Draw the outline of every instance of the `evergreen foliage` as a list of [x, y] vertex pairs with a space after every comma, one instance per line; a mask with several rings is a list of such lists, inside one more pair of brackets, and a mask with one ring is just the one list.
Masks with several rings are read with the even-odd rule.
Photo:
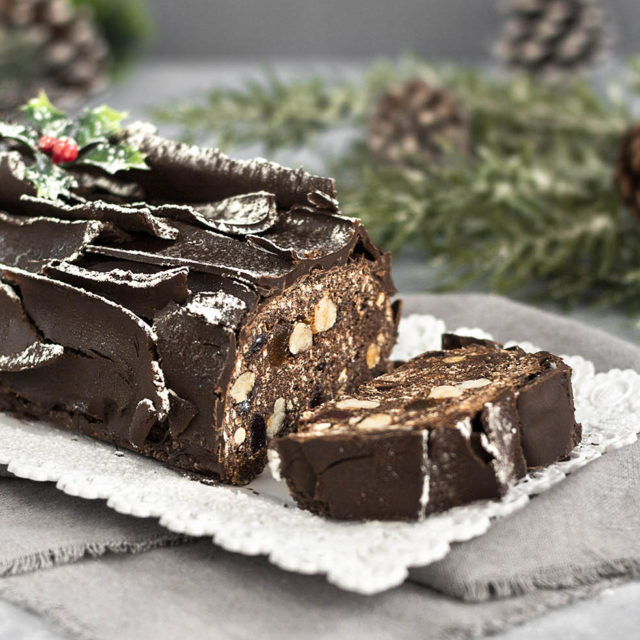
[[[317, 135], [337, 128], [351, 127], [360, 133], [345, 154], [327, 159], [338, 182], [344, 214], [362, 217], [378, 243], [397, 251], [410, 245], [424, 250], [425, 258], [438, 268], [438, 277], [428, 288], [451, 289], [479, 281], [500, 292], [516, 292], [528, 298], [541, 296], [568, 305], [586, 302], [640, 310], [640, 224], [622, 208], [613, 181], [613, 167], [621, 137], [634, 120], [623, 95], [640, 84], [640, 62], [632, 62], [623, 81], [603, 96], [581, 77], [559, 84], [547, 84], [526, 76], [495, 77], [479, 71], [453, 67], [436, 69], [413, 57], [396, 64], [378, 64], [359, 83], [333, 82], [319, 78], [285, 82], [269, 73], [265, 83], [252, 82], [244, 90], [213, 90], [205, 103], [155, 110], [156, 119], [181, 125], [187, 139], [208, 138], [226, 147], [262, 142], [269, 151], [311, 144]], [[417, 76], [453, 92], [470, 121], [472, 154], [462, 157], [450, 152], [442, 163], [417, 159], [407, 168], [386, 167], [373, 158], [365, 143], [365, 120], [380, 94], [392, 84]]]

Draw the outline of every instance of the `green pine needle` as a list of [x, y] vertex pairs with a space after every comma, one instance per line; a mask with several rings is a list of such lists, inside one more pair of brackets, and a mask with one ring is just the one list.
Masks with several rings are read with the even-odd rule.
[[[435, 69], [419, 59], [407, 58], [396, 64], [387, 63], [373, 67], [359, 83], [333, 82], [319, 79], [285, 82], [269, 74], [264, 83], [251, 82], [244, 90], [214, 90], [204, 104], [186, 104], [177, 109], [156, 109], [155, 118], [181, 125], [187, 138], [207, 139], [229, 146], [263, 143], [269, 151], [309, 145], [318, 134], [349, 126], [362, 134], [343, 155], [327, 159], [339, 186], [344, 214], [361, 217], [378, 243], [396, 252], [409, 246], [419, 249], [439, 273], [437, 280], [424, 286], [435, 291], [481, 283], [498, 292], [514, 292], [526, 297], [544, 297], [568, 306], [584, 302], [640, 310], [640, 224], [621, 208], [613, 180], [613, 166], [621, 137], [634, 119], [620, 95], [640, 87], [640, 60], [629, 65], [625, 86], [614, 87], [603, 97], [584, 79], [569, 80], [563, 85], [551, 85], [526, 77], [492, 77], [482, 72], [454, 67]], [[473, 152], [464, 158], [449, 154], [441, 165], [417, 160], [407, 169], [388, 168], [375, 161], [366, 147], [366, 118], [377, 97], [391, 85], [417, 76], [452, 91], [468, 116]]]

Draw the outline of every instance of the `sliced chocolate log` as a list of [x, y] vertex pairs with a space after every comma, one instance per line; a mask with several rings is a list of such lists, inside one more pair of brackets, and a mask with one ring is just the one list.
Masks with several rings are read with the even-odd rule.
[[[505, 349], [493, 342], [447, 336], [444, 343], [454, 349], [426, 353], [361, 386], [356, 393], [329, 402], [302, 415], [297, 432], [271, 442], [269, 453], [272, 471], [277, 478], [284, 479], [298, 504], [312, 512], [338, 519], [415, 519], [480, 499], [497, 499], [525, 474], [527, 466], [545, 458], [545, 465], [568, 454], [580, 439], [580, 427], [575, 423], [570, 383], [570, 369], [557, 358], [546, 353], [528, 354], [518, 348]], [[552, 402], [559, 417], [550, 425], [545, 422]]]
[[170, 465], [236, 484], [246, 483], [264, 468], [268, 441], [295, 429], [301, 413], [387, 371], [397, 329], [399, 305], [391, 302], [390, 258], [373, 245], [359, 221], [339, 216], [333, 181], [261, 161], [237, 162], [214, 150], [202, 150], [162, 140], [144, 128], [127, 130], [128, 144], [139, 145], [146, 154], [150, 170], [126, 172], [110, 177], [75, 172], [80, 187], [68, 203], [36, 199], [23, 175], [28, 159], [0, 153], [0, 191], [0, 204], [10, 215], [0, 218], [8, 233], [0, 233], [0, 295], [11, 301], [0, 313], [0, 343], [0, 408], [45, 419], [164, 461]]

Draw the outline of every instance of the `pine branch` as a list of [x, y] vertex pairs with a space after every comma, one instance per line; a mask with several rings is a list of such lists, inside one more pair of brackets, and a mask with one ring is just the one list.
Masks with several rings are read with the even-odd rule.
[[[410, 245], [423, 251], [426, 260], [439, 270], [437, 282], [425, 283], [425, 289], [450, 289], [478, 282], [502, 292], [516, 292], [528, 297], [543, 296], [565, 305], [589, 302], [640, 311], [640, 224], [621, 208], [612, 178], [613, 166], [621, 136], [632, 122], [631, 113], [615, 91], [602, 97], [582, 78], [559, 85], [547, 85], [527, 77], [491, 78], [480, 72], [453, 67], [436, 69], [418, 59], [408, 57], [399, 64], [382, 64], [371, 69], [358, 84], [334, 83], [319, 79], [286, 83], [272, 77], [265, 83], [254, 83], [245, 90], [212, 92], [206, 105], [184, 106], [175, 119], [168, 111], [164, 114], [193, 137], [208, 133], [230, 145], [263, 142], [269, 150], [306, 145], [317, 135], [340, 126], [353, 126], [363, 134], [342, 157], [329, 159], [333, 175], [337, 176], [344, 213], [363, 218], [373, 237], [383, 246], [396, 252]], [[472, 143], [471, 153], [463, 158], [449, 153], [442, 164], [416, 160], [408, 170], [382, 166], [369, 154], [364, 135], [367, 115], [380, 94], [392, 84], [417, 77], [452, 90], [468, 116]], [[618, 93], [632, 90], [638, 67]]]
[[358, 89], [346, 84], [331, 86], [320, 78], [286, 83], [269, 73], [265, 83], [251, 82], [242, 90], [215, 89], [209, 93], [205, 105], [182, 104], [175, 107], [158, 108], [152, 111], [152, 118], [160, 122], [168, 122], [182, 126], [185, 139], [190, 141], [207, 136], [213, 139], [221, 148], [234, 147], [261, 142], [269, 152], [288, 147], [299, 147], [309, 143], [317, 134], [344, 123], [348, 123], [365, 108], [364, 97]]

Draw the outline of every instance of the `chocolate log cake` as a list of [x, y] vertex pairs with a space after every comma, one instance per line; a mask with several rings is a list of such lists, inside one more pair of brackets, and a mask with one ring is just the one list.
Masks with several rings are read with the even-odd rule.
[[39, 198], [26, 178], [29, 161], [16, 150], [6, 149], [0, 155], [0, 409], [44, 419], [159, 459], [171, 465], [237, 484], [247, 483], [265, 466], [267, 442], [294, 428], [300, 414], [388, 370], [388, 357], [395, 340], [399, 310], [389, 299], [395, 292], [389, 275], [390, 259], [373, 245], [359, 221], [340, 216], [333, 181], [261, 161], [234, 161], [216, 150], [203, 150], [162, 139], [144, 125], [121, 131], [120, 138], [145, 154], [149, 170], [133, 170], [110, 176], [96, 169], [72, 168], [78, 185], [65, 201]]
[[569, 366], [547, 352], [529, 354], [516, 347], [505, 349], [495, 343], [450, 335], [443, 336], [443, 351], [425, 353], [361, 386], [355, 394], [344, 395], [302, 415], [298, 431], [271, 443], [269, 454], [273, 475], [286, 481], [299, 506], [336, 519], [415, 519], [476, 500], [498, 498], [529, 468], [548, 464], [566, 456], [581, 439], [581, 428], [575, 421]]

